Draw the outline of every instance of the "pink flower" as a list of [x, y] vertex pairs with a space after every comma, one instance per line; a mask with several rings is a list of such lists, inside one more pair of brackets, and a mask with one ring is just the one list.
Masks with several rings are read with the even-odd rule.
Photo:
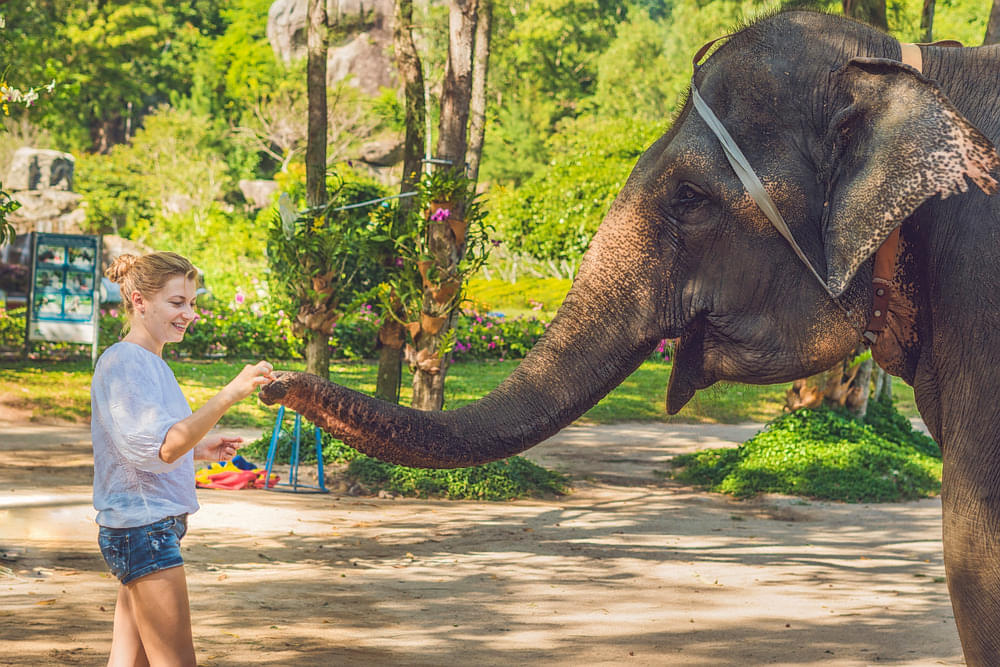
[[238, 293], [235, 296], [235, 302], [238, 304], [243, 304], [245, 300], [245, 296], [240, 292], [236, 292]]
[[115, 308], [111, 308], [109, 312], [112, 317], [118, 317], [119, 315], [119, 311]]
[[430, 220], [438, 222], [447, 220], [450, 216], [450, 210], [446, 209], [438, 208], [431, 216]]

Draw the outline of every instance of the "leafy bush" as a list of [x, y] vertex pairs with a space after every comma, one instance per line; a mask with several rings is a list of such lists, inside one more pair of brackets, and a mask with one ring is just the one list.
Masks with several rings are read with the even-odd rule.
[[25, 323], [25, 308], [18, 308], [10, 310], [0, 307], [0, 348], [18, 349], [23, 348], [24, 343]]
[[456, 360], [477, 360], [515, 358], [523, 358], [545, 331], [547, 324], [535, 318], [517, 318], [509, 321], [501, 314], [490, 314], [482, 315], [473, 312], [460, 314], [455, 328], [457, 333], [452, 356]]
[[664, 129], [663, 125], [637, 122], [633, 119], [607, 120], [580, 119], [551, 138], [551, 154], [555, 156], [549, 165], [516, 189], [499, 188], [492, 193], [490, 204], [494, 225], [506, 243], [536, 258], [546, 260], [575, 259], [584, 253], [594, 232], [625, 182], [638, 157]]
[[435, 470], [412, 468], [384, 463], [365, 455], [351, 462], [348, 468], [348, 474], [370, 489], [383, 489], [399, 495], [421, 497], [439, 496], [452, 499], [467, 499], [497, 501], [544, 494], [563, 494], [566, 490], [566, 480], [561, 474], [545, 469], [522, 457], [517, 456], [474, 467], [445, 470]]
[[891, 404], [872, 401], [869, 405], [871, 420], [857, 420], [842, 412], [825, 408], [796, 411], [782, 416], [770, 423], [766, 429], [737, 448], [708, 450], [674, 457], [675, 478], [739, 497], [746, 497], [761, 493], [782, 493], [851, 502], [888, 502], [934, 495], [940, 491], [941, 465], [936, 445], [922, 434], [916, 433]]
[[190, 210], [205, 211], [234, 187], [239, 175], [232, 172], [224, 159], [237, 151], [227, 140], [227, 130], [209, 117], [185, 110], [162, 107], [144, 119], [144, 124], [128, 144], [118, 144], [107, 154], [86, 154], [79, 156], [76, 175], [76, 187], [86, 201], [87, 229], [94, 232], [118, 234], [142, 241], [152, 230], [155, 223]]

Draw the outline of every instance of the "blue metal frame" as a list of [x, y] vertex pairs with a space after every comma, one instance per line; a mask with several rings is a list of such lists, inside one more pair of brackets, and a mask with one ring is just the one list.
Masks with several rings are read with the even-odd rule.
[[[308, 493], [329, 493], [325, 485], [322, 450], [322, 441], [320, 428], [315, 426], [315, 446], [317, 458], [318, 485], [299, 484], [299, 465], [302, 424], [302, 416], [296, 412], [293, 428], [289, 478], [288, 482], [269, 485], [265, 484], [265, 490], [289, 492], [299, 492], [303, 488]], [[276, 454], [278, 441], [281, 433], [285, 410], [285, 406], [279, 406], [278, 412], [268, 451], [265, 475], [265, 480], [270, 480], [271, 472]]]

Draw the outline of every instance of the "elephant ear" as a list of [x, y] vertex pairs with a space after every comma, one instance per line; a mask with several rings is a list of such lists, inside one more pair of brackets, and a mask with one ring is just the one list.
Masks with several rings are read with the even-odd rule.
[[828, 135], [833, 148], [831, 178], [824, 224], [829, 287], [837, 296], [843, 292], [860, 266], [875, 252], [891, 232], [928, 199], [938, 194], [943, 197], [967, 191], [966, 176], [988, 195], [997, 192], [1000, 175], [1000, 156], [992, 143], [963, 116], [933, 82], [908, 65], [890, 60], [857, 57], [836, 73], [836, 87], [850, 102], [835, 114]]

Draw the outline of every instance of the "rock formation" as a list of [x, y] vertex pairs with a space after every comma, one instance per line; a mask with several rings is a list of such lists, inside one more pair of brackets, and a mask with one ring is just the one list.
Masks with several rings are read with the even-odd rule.
[[75, 160], [71, 154], [50, 150], [23, 147], [15, 153], [4, 186], [22, 206], [9, 217], [19, 235], [32, 231], [62, 233], [82, 233], [81, 227], [85, 219], [85, 213], [80, 205], [82, 196], [72, 191]]
[[[328, 55], [328, 85], [346, 79], [365, 94], [376, 95], [382, 87], [395, 88], [397, 80], [395, 67], [391, 56], [393, 4], [392, 0], [342, 0], [328, 3], [329, 23], [346, 29], [346, 36], [338, 42], [331, 44]], [[307, 0], [276, 0], [269, 9], [267, 35], [277, 58], [287, 63], [306, 56]]]

